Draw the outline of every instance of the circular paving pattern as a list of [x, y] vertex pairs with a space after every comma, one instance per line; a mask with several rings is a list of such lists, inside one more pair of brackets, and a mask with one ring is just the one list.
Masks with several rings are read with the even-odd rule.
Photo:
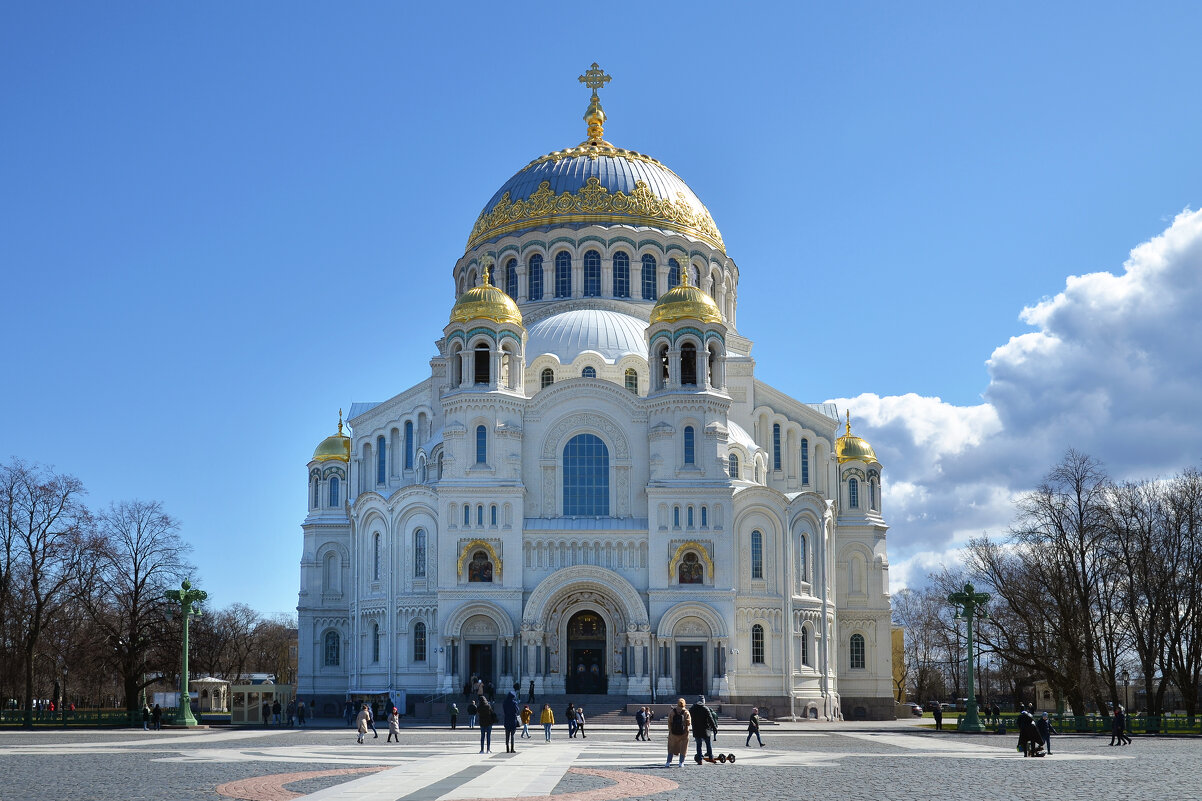
[[273, 774], [223, 783], [215, 788], [218, 794], [243, 801], [289, 801], [303, 795], [286, 789], [285, 785], [305, 780], [332, 776], [373, 773], [388, 770], [387, 765], [370, 767], [350, 768]]

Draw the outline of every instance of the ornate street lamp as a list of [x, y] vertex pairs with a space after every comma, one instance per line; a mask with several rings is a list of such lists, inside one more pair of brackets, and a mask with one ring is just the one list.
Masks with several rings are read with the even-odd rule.
[[957, 608], [956, 617], [966, 619], [968, 665], [966, 714], [959, 719], [958, 731], [980, 733], [987, 729], [979, 720], [974, 685], [973, 642], [973, 617], [987, 617], [987, 612], [982, 606], [991, 599], [987, 593], [977, 593], [971, 583], [966, 583], [962, 591], [949, 594], [948, 602]]
[[1128, 689], [1130, 677], [1129, 670], [1123, 669], [1120, 675], [1124, 685], [1123, 705], [1125, 710], [1130, 708], [1130, 701], [1128, 693]]
[[174, 721], [176, 726], [193, 727], [198, 724], [191, 712], [188, 684], [189, 677], [188, 664], [189, 643], [188, 638], [190, 616], [200, 616], [200, 610], [194, 608], [194, 604], [207, 600], [207, 592], [197, 589], [193, 589], [190, 580], [183, 580], [180, 590], [170, 590], [165, 593], [165, 598], [173, 603], [167, 606], [168, 620], [177, 608], [182, 616], [183, 625], [182, 640], [182, 659], [180, 700]]

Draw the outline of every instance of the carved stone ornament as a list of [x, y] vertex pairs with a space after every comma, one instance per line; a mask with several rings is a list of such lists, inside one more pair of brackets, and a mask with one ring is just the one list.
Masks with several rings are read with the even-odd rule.
[[579, 429], [592, 429], [601, 431], [612, 444], [617, 459], [629, 459], [629, 449], [624, 432], [608, 418], [592, 413], [576, 413], [563, 418], [551, 428], [544, 440], [543, 459], [557, 459], [560, 443], [569, 432]]

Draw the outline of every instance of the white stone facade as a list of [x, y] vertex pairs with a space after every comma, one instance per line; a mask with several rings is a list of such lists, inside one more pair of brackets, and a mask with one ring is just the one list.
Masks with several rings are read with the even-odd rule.
[[[890, 610], [885, 523], [881, 511], [880, 463], [836, 458], [842, 424], [834, 407], [801, 403], [755, 379], [750, 342], [734, 328], [739, 270], [721, 249], [681, 233], [649, 226], [574, 221], [496, 237], [469, 250], [452, 269], [457, 296], [477, 285], [484, 257], [495, 260], [494, 284], [505, 290], [514, 267], [522, 324], [475, 319], [446, 326], [427, 379], [379, 404], [356, 404], [351, 411], [350, 460], [311, 461], [299, 599], [299, 695], [339, 708], [349, 693], [405, 689], [410, 699], [459, 690], [474, 671], [505, 687], [516, 680], [542, 694], [597, 691], [648, 698], [701, 693], [727, 701], [756, 703], [777, 717], [892, 717]], [[655, 260], [656, 298], [668, 290], [673, 257], [721, 311], [722, 323], [686, 320], [648, 324], [656, 301], [641, 299], [640, 274], [644, 254]], [[543, 257], [545, 299], [528, 299], [533, 254]], [[571, 290], [554, 298], [555, 260], [571, 258]], [[586, 298], [584, 264], [600, 255], [601, 293]], [[615, 296], [615, 258], [630, 265], [631, 298]], [[338, 478], [338, 497], [330, 498], [330, 478]]]

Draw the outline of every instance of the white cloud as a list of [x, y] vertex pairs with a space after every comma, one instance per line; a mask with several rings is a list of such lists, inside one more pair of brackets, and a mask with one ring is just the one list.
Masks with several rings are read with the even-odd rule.
[[894, 589], [921, 581], [928, 571], [955, 558], [955, 545], [984, 531], [1002, 533], [1012, 518], [1012, 497], [1032, 487], [1070, 446], [1102, 460], [1116, 478], [1161, 476], [1202, 461], [1202, 429], [1197, 418], [1202, 407], [1202, 211], [1180, 213], [1163, 233], [1133, 249], [1120, 273], [1100, 272], [1067, 278], [1063, 292], [1021, 310], [1020, 319], [1037, 330], [1015, 336], [995, 350], [987, 362], [990, 378], [982, 404], [963, 407], [912, 394], [884, 397], [868, 394], [833, 401], [852, 411], [854, 431], [872, 443], [886, 470], [885, 511], [890, 524], [891, 577]]

